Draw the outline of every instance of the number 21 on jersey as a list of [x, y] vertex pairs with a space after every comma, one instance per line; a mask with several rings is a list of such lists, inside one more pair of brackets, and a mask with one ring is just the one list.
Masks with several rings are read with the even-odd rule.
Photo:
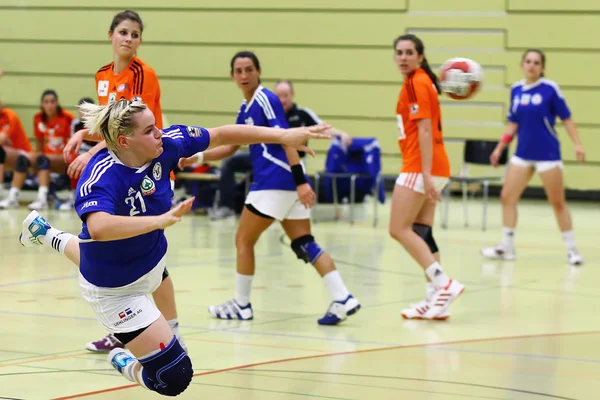
[[406, 137], [402, 116], [399, 114], [396, 115], [397, 120], [398, 134], [398, 140], [404, 140]]
[[125, 202], [131, 207], [130, 214], [130, 216], [134, 216], [140, 213], [140, 212], [137, 207], [136, 203], [136, 199], [139, 200], [141, 210], [142, 214], [146, 212], [146, 205], [143, 197], [140, 191], [137, 191], [134, 196], [130, 196], [126, 198], [125, 197]]

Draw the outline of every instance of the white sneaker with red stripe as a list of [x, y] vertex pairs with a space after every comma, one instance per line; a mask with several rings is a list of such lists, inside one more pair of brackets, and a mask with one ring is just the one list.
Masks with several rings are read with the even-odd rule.
[[451, 304], [461, 295], [465, 288], [465, 287], [456, 280], [450, 279], [449, 283], [444, 287], [435, 288], [437, 289], [433, 295], [429, 305], [429, 309], [422, 315], [422, 319], [434, 319], [443, 315], [448, 309]]
[[[404, 319], [425, 319], [424, 316], [431, 307], [431, 304], [429, 300], [426, 299], [418, 303], [411, 305], [409, 308], [402, 310], [402, 314], [401, 314]], [[446, 311], [432, 318], [434, 320], [444, 320], [450, 317], [449, 311]]]

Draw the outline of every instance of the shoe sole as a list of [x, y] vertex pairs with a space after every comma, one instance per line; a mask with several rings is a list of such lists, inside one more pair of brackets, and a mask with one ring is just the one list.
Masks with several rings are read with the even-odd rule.
[[420, 316], [411, 318], [406, 315], [406, 314], [403, 313], [401, 314], [404, 319], [411, 320], [433, 320], [440, 321], [448, 319], [450, 316], [450, 314], [448, 314], [444, 316], [437, 316], [431, 319], [427, 319]]
[[515, 261], [516, 259], [516, 255], [510, 256], [497, 255], [491, 256], [485, 255], [483, 252], [483, 250], [480, 250], [480, 255], [488, 259], [495, 260]]

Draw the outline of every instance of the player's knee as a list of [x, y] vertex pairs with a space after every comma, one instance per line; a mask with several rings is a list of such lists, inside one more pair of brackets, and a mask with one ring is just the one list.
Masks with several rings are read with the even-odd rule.
[[175, 336], [168, 346], [158, 354], [139, 360], [143, 367], [143, 376], [146, 386], [164, 396], [176, 396], [184, 392], [191, 382], [193, 375], [193, 370], [191, 360]]
[[42, 154], [43, 155], [39, 155], [36, 159], [36, 168], [38, 171], [41, 170], [46, 170], [50, 169], [50, 160], [47, 156]]
[[25, 156], [21, 154], [17, 157], [15, 165], [15, 171], [18, 172], [23, 173], [27, 173], [28, 170], [31, 164], [30, 163], [29, 159]]
[[292, 249], [299, 259], [303, 260], [305, 263], [309, 263], [314, 264], [319, 257], [323, 254], [323, 250], [315, 241], [314, 237], [311, 235], [304, 235], [293, 240], [291, 244]]
[[6, 153], [3, 147], [0, 144], [0, 164], [4, 164], [5, 162], [6, 157]]
[[432, 227], [428, 225], [417, 223], [413, 223], [413, 231], [418, 235], [425, 241], [429, 248], [432, 254], [436, 254], [439, 250], [435, 241], [432, 234]]

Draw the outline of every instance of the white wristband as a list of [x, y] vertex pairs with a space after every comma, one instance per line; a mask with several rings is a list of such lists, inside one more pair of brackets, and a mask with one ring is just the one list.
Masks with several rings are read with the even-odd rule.
[[204, 156], [203, 152], [198, 152], [197, 154], [196, 152], [197, 161], [196, 159], [195, 165], [201, 165], [203, 164]]

